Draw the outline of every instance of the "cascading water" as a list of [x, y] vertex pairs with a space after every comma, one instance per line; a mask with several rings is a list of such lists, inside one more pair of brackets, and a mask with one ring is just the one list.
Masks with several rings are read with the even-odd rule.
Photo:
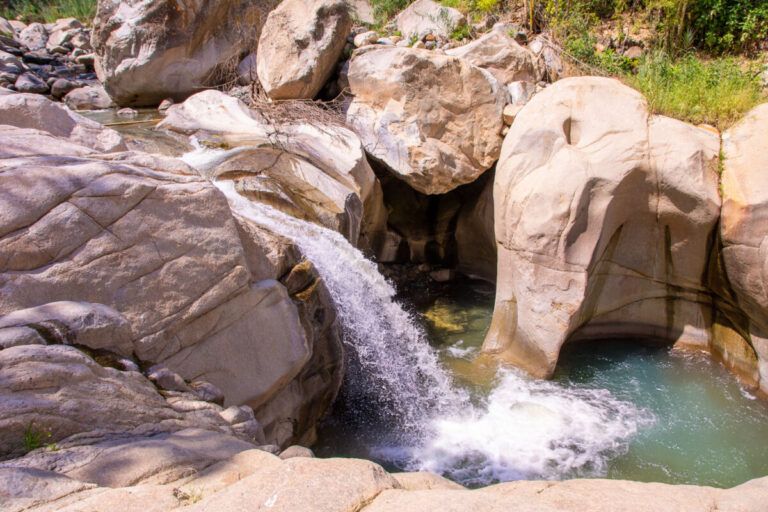
[[[532, 380], [506, 368], [498, 372], [495, 389], [486, 399], [472, 399], [469, 392], [455, 385], [449, 373], [442, 367], [420, 324], [394, 300], [395, 291], [374, 265], [337, 232], [295, 218], [239, 195], [230, 181], [216, 182], [216, 186], [225, 194], [234, 213], [294, 242], [315, 266], [329, 290], [342, 323], [349, 361], [341, 398], [341, 426], [368, 445], [371, 456], [388, 465], [407, 470], [428, 470], [444, 474], [463, 484], [478, 485], [523, 478], [561, 478], [580, 474], [601, 475], [607, 460], [626, 449], [627, 440], [649, 416], [628, 402], [620, 401], [606, 391], [569, 389], [555, 384]], [[201, 170], [227, 157], [226, 150], [198, 150], [185, 156], [186, 162]]]

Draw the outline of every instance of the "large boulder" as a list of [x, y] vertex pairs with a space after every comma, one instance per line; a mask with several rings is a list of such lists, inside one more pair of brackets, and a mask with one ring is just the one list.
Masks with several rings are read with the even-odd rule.
[[349, 4], [343, 0], [285, 0], [269, 14], [262, 30], [256, 61], [258, 79], [267, 94], [274, 99], [310, 99], [316, 96], [331, 74], [344, 47], [352, 24]]
[[244, 53], [255, 48], [263, 18], [273, 2], [242, 2], [238, 0], [197, 0], [181, 3], [170, 0], [100, 0], [94, 22], [92, 44], [96, 54], [95, 66], [98, 77], [111, 97], [121, 106], [156, 105], [166, 98], [180, 100], [210, 85], [215, 85], [228, 78], [228, 73], [236, 68], [238, 60]]
[[[0, 124], [43, 131], [48, 134], [97, 151], [120, 151], [126, 149], [123, 139], [116, 131], [112, 130], [71, 111], [62, 105], [51, 101], [44, 97], [34, 94], [10, 94], [0, 96]], [[42, 151], [48, 154], [56, 154], [53, 147], [40, 144], [28, 146], [35, 149], [32, 153]], [[18, 130], [12, 130], [16, 136], [22, 135]]]
[[500, 84], [487, 72], [471, 65], [463, 59], [418, 49], [391, 47], [369, 47], [358, 51], [352, 58], [348, 74], [350, 89], [354, 97], [347, 111], [347, 120], [360, 136], [367, 152], [417, 191], [427, 194], [441, 194], [473, 181], [497, 160], [501, 146], [502, 112], [507, 98]]
[[759, 360], [759, 380], [762, 391], [768, 392], [768, 189], [763, 176], [768, 168], [768, 104], [763, 104], [752, 110], [723, 136], [724, 168], [722, 178], [723, 208], [720, 233], [723, 246], [722, 251], [724, 266], [737, 303], [748, 319], [741, 334], [750, 340]]
[[520, 81], [535, 83], [540, 80], [540, 73], [536, 65], [537, 59], [531, 51], [517, 43], [512, 36], [500, 29], [494, 29], [478, 39], [457, 48], [446, 50], [446, 54], [463, 58], [475, 66], [488, 70], [497, 79], [504, 84]]
[[441, 5], [431, 0], [416, 0], [396, 16], [395, 21], [398, 31], [407, 39], [414, 36], [421, 39], [429, 34], [446, 38], [450, 36], [456, 27], [466, 23], [466, 18], [457, 9]]
[[[223, 392], [226, 405], [247, 404], [266, 416], [267, 437], [278, 434], [270, 429], [280, 423], [280, 444], [313, 436], [314, 423], [333, 400], [342, 376], [341, 343], [333, 307], [322, 283], [310, 282], [313, 288], [299, 299], [278, 280], [277, 270], [289, 269], [300, 261], [274, 261], [289, 252], [269, 247], [269, 237], [259, 237], [243, 219], [234, 219], [223, 193], [179, 160], [134, 152], [98, 154], [76, 145], [67, 145], [59, 142], [54, 156], [29, 146], [9, 155], [0, 174], [0, 203], [4, 220], [0, 235], [0, 315], [61, 300], [105, 304], [122, 315], [129, 323], [132, 353], [141, 361], [162, 362], [186, 379], [208, 381]], [[29, 129], [0, 129], [0, 148], [39, 143]]]
[[533, 98], [519, 114], [505, 139], [494, 184], [495, 230], [498, 249], [497, 293], [493, 320], [482, 349], [497, 354], [540, 377], [551, 376], [564, 341], [586, 338], [642, 337], [706, 347], [711, 340], [712, 303], [705, 279], [719, 215], [717, 160], [720, 142], [717, 133], [664, 117], [650, 115], [642, 95], [612, 79], [588, 77], [561, 80]]
[[379, 183], [369, 165], [360, 140], [352, 131], [339, 124], [293, 120], [274, 120], [266, 118], [237, 100], [218, 91], [205, 91], [190, 98], [182, 104], [171, 107], [166, 118], [158, 127], [189, 134], [197, 134], [198, 138], [222, 141], [233, 148], [208, 159], [203, 153], [202, 160], [193, 161], [207, 176], [233, 179], [239, 192], [250, 198], [270, 205], [298, 218], [319, 223], [344, 235], [351, 243], [376, 252], [382, 238], [386, 219]]

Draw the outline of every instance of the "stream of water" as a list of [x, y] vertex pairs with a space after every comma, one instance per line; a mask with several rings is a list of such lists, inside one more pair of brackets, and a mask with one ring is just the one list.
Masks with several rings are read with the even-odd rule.
[[[216, 182], [235, 213], [293, 241], [318, 270], [330, 292], [343, 325], [348, 371], [333, 413], [322, 428], [316, 450], [320, 456], [355, 456], [375, 460], [391, 470], [432, 470], [470, 487], [518, 479], [561, 479], [573, 477], [601, 477], [728, 486], [767, 474], [768, 414], [764, 403], [745, 391], [722, 366], [705, 356], [618, 342], [566, 348], [553, 381], [535, 380], [516, 370], [485, 362], [476, 356], [492, 315], [493, 289], [481, 282], [458, 285], [423, 311], [408, 311], [395, 300], [395, 289], [364, 256], [337, 233], [287, 215], [238, 195], [231, 181]], [[227, 150], [198, 150], [183, 156], [188, 163], [202, 170], [227, 157]]]

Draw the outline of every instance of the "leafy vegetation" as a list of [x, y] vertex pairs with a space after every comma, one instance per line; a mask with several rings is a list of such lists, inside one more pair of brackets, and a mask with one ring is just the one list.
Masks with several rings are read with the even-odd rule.
[[98, 0], [5, 0], [0, 3], [0, 16], [9, 19], [18, 19], [26, 23], [37, 22], [49, 23], [61, 18], [73, 17], [84, 22], [90, 22], [95, 15]]
[[758, 70], [756, 65], [743, 62], [733, 57], [726, 57], [710, 60], [704, 60], [693, 55], [688, 55], [674, 60], [662, 52], [653, 56], [642, 59], [637, 68], [637, 72], [623, 75], [625, 81], [645, 95], [652, 111], [694, 123], [705, 123], [714, 125], [721, 129], [727, 127], [760, 102], [762, 86], [758, 78]]
[[[52, 433], [39, 431], [34, 429], [33, 421], [31, 421], [24, 433], [23, 447], [25, 452], [29, 452], [39, 448], [43, 445], [44, 440], [51, 437]], [[52, 443], [52, 446], [57, 449], [55, 443]]]

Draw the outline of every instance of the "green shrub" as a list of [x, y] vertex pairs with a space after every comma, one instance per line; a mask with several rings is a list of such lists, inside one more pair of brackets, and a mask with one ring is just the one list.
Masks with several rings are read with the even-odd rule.
[[653, 112], [695, 123], [705, 123], [713, 125], [723, 130], [764, 99], [761, 93], [762, 87], [758, 78], [758, 65], [754, 63], [744, 63], [732, 57], [719, 58], [709, 61], [690, 55], [678, 59], [674, 59], [660, 53], [641, 60], [637, 67], [637, 73], [624, 75], [624, 80], [645, 95]]
[[36, 22], [50, 23], [57, 19], [73, 17], [83, 22], [90, 23], [96, 12], [97, 0], [10, 0], [0, 8], [0, 16], [9, 19], [19, 19], [27, 23]]
[[389, 19], [402, 10], [413, 0], [370, 0], [374, 17], [380, 24], [384, 24]]

